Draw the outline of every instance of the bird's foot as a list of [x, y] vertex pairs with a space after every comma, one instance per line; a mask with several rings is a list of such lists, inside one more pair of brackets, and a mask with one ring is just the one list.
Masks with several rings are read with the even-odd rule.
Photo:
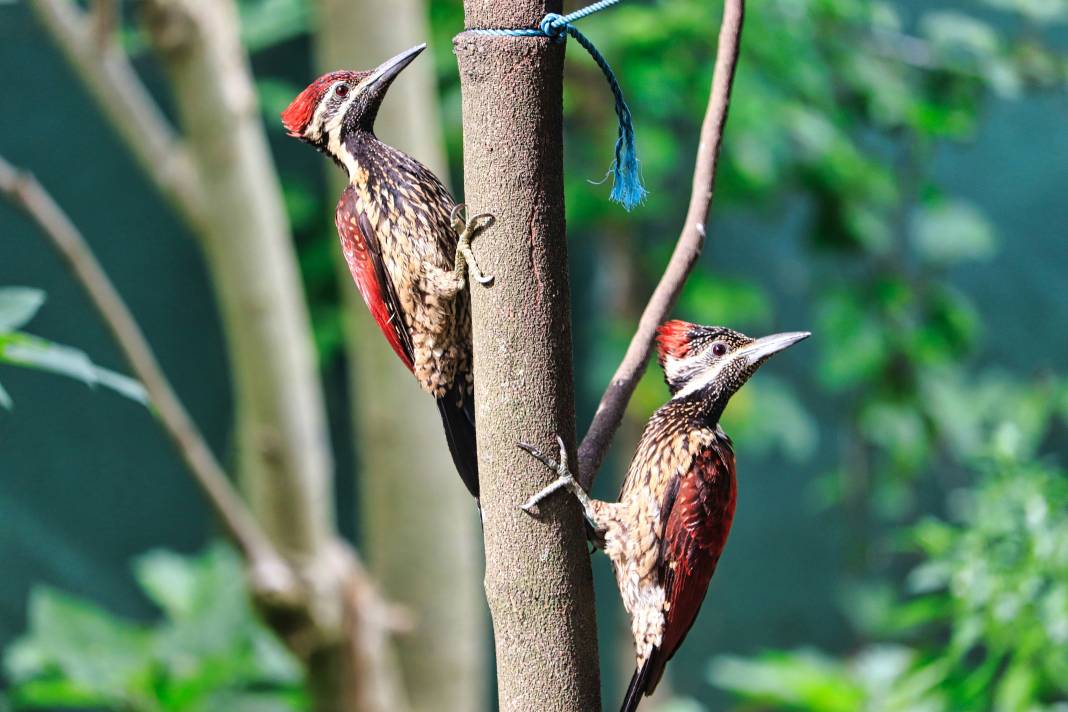
[[584, 499], [585, 494], [568, 468], [566, 446], [561, 436], [557, 435], [556, 437], [559, 448], [559, 460], [555, 460], [530, 444], [524, 443], [518, 443], [518, 447], [524, 450], [551, 470], [557, 473], [558, 479], [529, 498], [520, 508], [530, 513], [534, 507], [547, 497], [561, 489], [567, 489], [577, 496], [580, 500]]
[[481, 284], [487, 286], [492, 284], [494, 277], [483, 274], [478, 265], [471, 247], [471, 241], [479, 234], [493, 225], [496, 218], [490, 214], [481, 214], [468, 219], [463, 218], [465, 206], [460, 204], [454, 207], [450, 216], [451, 223], [458, 237], [455, 259], [454, 272], [462, 282], [468, 274]]

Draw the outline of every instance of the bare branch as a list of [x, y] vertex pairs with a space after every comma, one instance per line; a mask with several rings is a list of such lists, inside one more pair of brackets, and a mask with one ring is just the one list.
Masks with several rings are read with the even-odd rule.
[[657, 327], [674, 306], [689, 274], [701, 253], [714, 190], [716, 171], [739, 52], [744, 16], [745, 0], [725, 0], [724, 10], [711, 89], [697, 153], [690, 204], [675, 250], [663, 275], [644, 310], [624, 357], [602, 397], [595, 416], [578, 450], [579, 480], [585, 488], [589, 488], [619, 426], [628, 403], [646, 367], [652, 348]]
[[136, 159], [164, 197], [194, 226], [201, 224], [204, 208], [196, 170], [183, 143], [138, 77], [128, 58], [115, 41], [101, 41], [101, 28], [107, 26], [108, 0], [98, 0], [96, 20], [69, 0], [33, 0], [32, 6], [45, 27], [86, 85]]
[[229, 537], [246, 557], [259, 585], [264, 589], [287, 590], [292, 587], [291, 573], [260, 528], [169, 383], [138, 324], [79, 231], [62, 209], [32, 175], [18, 171], [0, 156], [0, 194], [28, 215], [64, 260], [73, 275], [85, 291], [118, 344], [133, 371], [145, 387], [158, 420], [203, 491]]
[[92, 15], [93, 31], [97, 47], [102, 51], [106, 51], [115, 40], [115, 36], [120, 24], [120, 10], [118, 0], [93, 0], [90, 6]]

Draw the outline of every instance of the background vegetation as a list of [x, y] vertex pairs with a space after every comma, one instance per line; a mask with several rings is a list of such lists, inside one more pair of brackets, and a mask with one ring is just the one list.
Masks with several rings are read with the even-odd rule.
[[[765, 0], [750, 5], [706, 255], [685, 290], [677, 316], [756, 332], [809, 327], [817, 337], [755, 380], [734, 401], [723, 424], [737, 444], [741, 482], [737, 525], [699, 621], [672, 668], [664, 709], [943, 710], [1053, 710], [1068, 705], [1068, 392], [1064, 364], [1068, 141], [1065, 135], [1068, 3], [1058, 0], [897, 1]], [[9, 705], [20, 707], [71, 705], [137, 710], [302, 709], [307, 705], [299, 664], [256, 619], [246, 601], [235, 556], [210, 542], [214, 527], [143, 408], [110, 392], [0, 365], [0, 555], [5, 563], [0, 622]], [[629, 215], [607, 201], [602, 178], [615, 128], [604, 82], [588, 57], [571, 50], [565, 87], [567, 187], [580, 422], [587, 421], [670, 249], [685, 207], [691, 160], [710, 73], [720, 3], [706, 0], [625, 3], [582, 24], [620, 76], [635, 116], [649, 202]], [[183, 240], [184, 227], [145, 185], [23, 3], [0, 5], [0, 91], [9, 109], [0, 116], [0, 154], [35, 171], [74, 216], [119, 283], [218, 452], [233, 452], [227, 375], [212, 298], [195, 249]], [[297, 0], [243, 1], [242, 38], [252, 57], [259, 100], [285, 190], [333, 431], [338, 519], [343, 533], [358, 542], [354, 481], [405, 477], [403, 472], [355, 471], [346, 427], [360, 390], [345, 398], [343, 296], [322, 160], [282, 137], [276, 113], [314, 73], [315, 8]], [[0, 291], [0, 362], [41, 366], [136, 397], [138, 389], [112, 372], [124, 366], [64, 272], [21, 218], [3, 208], [0, 285], [45, 289], [51, 300], [26, 289]], [[459, 90], [450, 39], [462, 26], [460, 3], [432, 0], [425, 6], [452, 186], [460, 182]], [[621, 693], [631, 653], [604, 557], [595, 560], [607, 705]], [[612, 497], [638, 429], [666, 392], [652, 370], [637, 393], [597, 494]], [[131, 19], [122, 39], [165, 106], [171, 102], [148, 42]], [[83, 349], [109, 371], [24, 331]], [[378, 531], [419, 524], [382, 521]], [[490, 684], [478, 683], [488, 709]]]

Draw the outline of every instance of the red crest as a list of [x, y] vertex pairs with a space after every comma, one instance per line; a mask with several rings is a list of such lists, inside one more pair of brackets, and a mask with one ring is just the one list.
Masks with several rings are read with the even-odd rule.
[[691, 330], [697, 326], [692, 323], [680, 320], [671, 320], [658, 327], [656, 336], [659, 358], [661, 364], [669, 356], [679, 359], [684, 358], [688, 353]]
[[349, 71], [335, 71], [321, 76], [313, 82], [299, 94], [281, 114], [282, 122], [289, 136], [300, 138], [310, 122], [321, 100], [333, 83], [339, 80], [355, 78], [356, 73]]

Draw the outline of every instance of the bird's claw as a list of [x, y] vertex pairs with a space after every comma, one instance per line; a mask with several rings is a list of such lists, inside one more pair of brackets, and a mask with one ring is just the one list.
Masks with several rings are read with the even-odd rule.
[[469, 273], [480, 285], [489, 286], [494, 281], [493, 276], [484, 274], [479, 267], [471, 247], [471, 242], [473, 238], [483, 231], [491, 227], [495, 222], [495, 217], [488, 213], [477, 215], [466, 220], [462, 216], [465, 206], [461, 204], [457, 204], [450, 213], [450, 221], [457, 236], [456, 271]]
[[532, 445], [525, 443], [518, 443], [518, 446], [558, 475], [557, 480], [535, 494], [519, 507], [530, 514], [534, 507], [547, 497], [561, 489], [574, 490], [577, 484], [567, 465], [567, 453], [566, 446], [561, 436], [557, 434], [556, 438], [559, 449], [559, 460], [555, 460]]

